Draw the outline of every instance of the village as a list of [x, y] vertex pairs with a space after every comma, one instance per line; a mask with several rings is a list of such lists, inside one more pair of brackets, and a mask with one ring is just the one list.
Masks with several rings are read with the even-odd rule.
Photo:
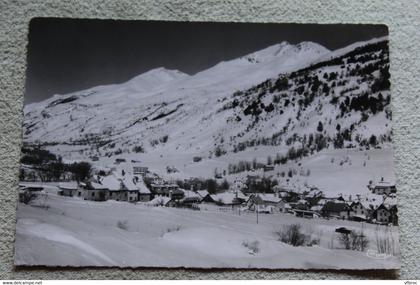
[[[313, 186], [303, 191], [298, 191], [287, 186], [277, 185], [273, 186], [270, 192], [261, 192], [248, 186], [260, 182], [262, 178], [257, 175], [247, 175], [246, 179], [237, 179], [232, 183], [228, 183], [224, 179], [224, 190], [216, 190], [197, 179], [185, 179], [183, 183], [179, 181], [169, 181], [150, 171], [147, 167], [117, 159], [116, 165], [125, 164], [129, 167], [115, 167], [107, 172], [102, 170], [81, 181], [63, 181], [57, 182], [59, 195], [83, 200], [101, 202], [111, 200], [132, 203], [141, 203], [148, 206], [185, 208], [193, 210], [241, 213], [270, 214], [286, 214], [309, 219], [327, 219], [346, 220], [386, 225], [398, 225], [395, 185], [388, 182], [382, 177], [379, 181], [371, 182], [366, 186], [369, 190], [369, 195], [339, 195], [335, 197], [327, 197], [323, 191]], [[26, 204], [39, 193], [43, 190], [42, 183], [21, 181], [20, 186], [19, 200]]]

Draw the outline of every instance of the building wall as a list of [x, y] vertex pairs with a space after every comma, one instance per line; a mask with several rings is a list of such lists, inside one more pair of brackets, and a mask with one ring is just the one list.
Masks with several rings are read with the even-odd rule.
[[138, 191], [128, 191], [128, 194], [127, 201], [131, 202], [135, 202], [138, 201]]
[[391, 192], [391, 188], [389, 187], [375, 187], [373, 191], [374, 194], [381, 195], [389, 195]]
[[367, 218], [368, 214], [368, 211], [360, 204], [357, 205], [352, 207], [352, 211], [350, 212], [350, 216], [359, 215], [365, 215]]
[[388, 211], [384, 209], [379, 209], [377, 212], [377, 216], [376, 218], [378, 222], [385, 223], [389, 222], [389, 219], [390, 215], [389, 211]]
[[339, 214], [340, 218], [344, 219], [348, 219], [349, 217], [349, 212], [347, 211], [341, 211]]
[[146, 202], [150, 201], [150, 196], [151, 198], [150, 194], [139, 194], [138, 197], [138, 201], [142, 202]]
[[99, 201], [106, 201], [107, 199], [107, 190], [84, 190], [83, 192], [83, 196], [84, 200]]
[[60, 190], [63, 196], [74, 197], [72, 196], [77, 196], [77, 190], [75, 189], [61, 189], [60, 187]]
[[119, 201], [128, 201], [128, 191], [109, 191], [107, 197], [107, 199]]

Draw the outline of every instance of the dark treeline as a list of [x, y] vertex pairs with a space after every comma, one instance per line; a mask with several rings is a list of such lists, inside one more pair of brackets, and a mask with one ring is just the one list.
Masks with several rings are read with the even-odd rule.
[[[289, 153], [282, 156], [276, 160], [275, 164], [283, 164], [289, 159], [297, 159], [329, 147], [340, 148], [347, 148], [362, 147], [368, 149], [372, 147], [379, 147], [382, 143], [391, 141], [390, 135], [386, 134], [378, 137], [372, 136], [363, 138], [353, 132], [372, 116], [384, 111], [387, 119], [391, 119], [391, 111], [388, 107], [390, 103], [390, 97], [389, 93], [390, 85], [388, 42], [385, 40], [380, 42], [364, 45], [337, 58], [327, 60], [287, 74], [281, 74], [275, 79], [269, 79], [246, 90], [236, 91], [220, 110], [235, 109], [235, 121], [242, 121], [245, 116], [251, 120], [245, 132], [250, 131], [256, 126], [257, 122], [272, 117], [271, 113], [282, 115], [288, 107], [297, 107], [295, 124], [299, 121], [302, 114], [318, 97], [330, 97], [329, 103], [340, 111], [336, 116], [337, 120], [346, 116], [352, 112], [359, 112], [361, 116], [359, 121], [346, 128], [341, 126], [337, 127], [335, 131], [325, 132], [331, 129], [332, 120], [320, 122], [311, 134], [302, 135], [298, 134], [289, 135], [291, 123], [295, 118], [288, 118], [288, 122], [276, 133], [269, 137], [259, 137], [238, 141], [243, 134], [231, 137], [233, 144], [233, 152], [239, 152], [261, 145], [278, 146], [285, 142], [289, 146], [293, 146]], [[231, 173], [241, 172], [249, 169], [249, 162], [242, 162], [231, 166]], [[217, 145], [217, 156], [226, 154], [229, 150]], [[325, 71], [321, 73], [322, 67], [337, 66], [337, 70], [329, 72]], [[367, 84], [368, 89], [359, 88], [362, 83]], [[267, 95], [272, 95], [272, 101], [267, 100]], [[316, 110], [322, 114], [322, 106]]]
[[67, 164], [63, 162], [61, 157], [54, 154], [40, 147], [28, 148], [23, 146], [22, 151], [21, 164], [30, 165], [32, 170], [36, 172], [36, 176], [28, 170], [21, 168], [20, 175], [20, 180], [25, 180], [29, 179], [34, 180], [38, 179], [44, 182], [47, 181], [59, 181], [67, 178], [63, 177], [67, 174], [68, 178], [78, 181], [83, 181], [89, 177], [92, 169], [90, 163], [86, 162], [76, 162]]
[[177, 180], [176, 182], [180, 188], [188, 190], [194, 190], [192, 191], [203, 190], [207, 190], [210, 194], [214, 194], [219, 192], [223, 192], [229, 189], [230, 185], [228, 181], [225, 178], [220, 184], [217, 180], [213, 179], [207, 179], [193, 178], [191, 179], [181, 180]]

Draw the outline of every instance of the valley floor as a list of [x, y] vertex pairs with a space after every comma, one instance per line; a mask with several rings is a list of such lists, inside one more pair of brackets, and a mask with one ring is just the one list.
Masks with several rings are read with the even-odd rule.
[[[113, 201], [101, 202], [84, 201], [76, 198], [57, 196], [55, 186], [49, 186], [46, 194], [32, 205], [19, 204], [15, 250], [15, 265], [83, 266], [154, 267], [239, 268], [275, 268], [384, 269], [399, 268], [398, 227], [387, 227], [348, 221], [298, 218], [287, 214], [260, 214], [257, 225], [255, 213], [208, 211], [195, 211], [184, 209], [146, 206], [140, 203], [134, 204]], [[282, 225], [300, 223], [305, 232], [320, 240], [320, 244], [310, 247], [294, 247], [279, 241], [276, 232], [282, 229]], [[340, 249], [340, 245], [336, 236], [335, 229], [342, 226], [359, 231], [363, 229], [370, 242], [367, 250], [363, 252]], [[386, 234], [391, 243], [393, 255], [377, 254], [376, 237]], [[253, 252], [247, 244], [253, 244], [257, 250]]]

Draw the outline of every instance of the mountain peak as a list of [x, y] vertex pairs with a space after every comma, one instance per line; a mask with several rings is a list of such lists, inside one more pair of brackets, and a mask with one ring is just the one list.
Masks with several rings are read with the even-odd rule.
[[123, 84], [134, 89], [139, 90], [145, 91], [150, 90], [160, 85], [168, 83], [172, 81], [179, 80], [184, 78], [189, 77], [189, 75], [178, 70], [173, 70], [162, 67], [158, 67], [150, 70], [135, 77]]
[[290, 57], [303, 56], [310, 56], [311, 58], [323, 55], [331, 51], [316, 43], [312, 42], [302, 42], [298, 44], [294, 45], [284, 40], [283, 42], [275, 44], [261, 50], [254, 52], [243, 57], [250, 62], [257, 63], [261, 63], [270, 61], [276, 58], [283, 57], [285, 60]]
[[168, 82], [177, 79], [188, 77], [189, 75], [178, 70], [175, 70], [167, 69], [163, 67], [159, 67], [150, 70], [141, 74], [136, 76], [128, 81], [126, 82], [132, 82], [148, 80], [152, 79], [161, 80]]

